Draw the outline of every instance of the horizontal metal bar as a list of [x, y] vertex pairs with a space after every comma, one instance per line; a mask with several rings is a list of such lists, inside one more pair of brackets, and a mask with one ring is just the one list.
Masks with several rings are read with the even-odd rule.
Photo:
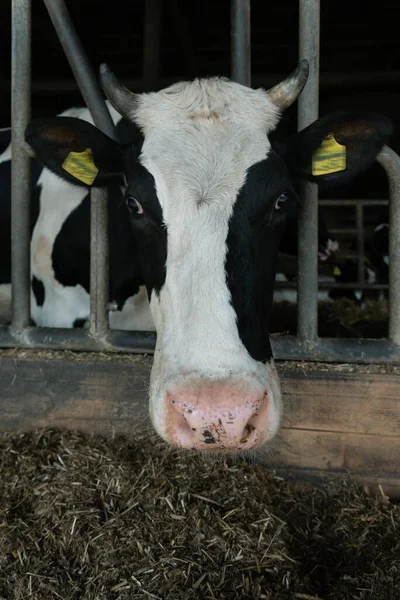
[[319, 205], [322, 207], [328, 206], [333, 207], [351, 206], [355, 206], [359, 204], [363, 205], [364, 207], [373, 206], [385, 206], [389, 204], [389, 199], [374, 199], [376, 200], [362, 199], [319, 199]]
[[335, 338], [321, 338], [311, 347], [303, 344], [294, 336], [271, 336], [271, 343], [274, 356], [278, 360], [288, 360], [299, 361], [304, 360], [320, 362], [333, 362], [367, 364], [400, 364], [400, 348], [386, 339], [357, 339]]
[[7, 348], [16, 347], [20, 348], [57, 349], [61, 350], [116, 352], [145, 353], [153, 352], [155, 344], [155, 332], [146, 332], [110, 331], [101, 338], [93, 338], [87, 329], [71, 328], [73, 329], [30, 327], [16, 333], [6, 328], [0, 328], [0, 347]]
[[[372, 86], [379, 87], [385, 83], [397, 85], [400, 81], [400, 72], [388, 72], [342, 73], [320, 73], [320, 91], [326, 88], [348, 86], [354, 88], [361, 85], [368, 85], [369, 90]], [[36, 80], [32, 85], [32, 92], [34, 96], [43, 95], [65, 95], [78, 92], [79, 90], [77, 83], [74, 79], [57, 79], [53, 78], [50, 80]], [[287, 75], [286, 71], [273, 73], [270, 71], [266, 73], [254, 73], [252, 76], [252, 86], [256, 87], [270, 88]], [[142, 92], [145, 84], [143, 77], [134, 78], [130, 77], [122, 77], [121, 82], [132, 91]], [[187, 74], [178, 74], [171, 76], [163, 76], [159, 78], [159, 87], [163, 88], [187, 78]], [[0, 92], [8, 95], [11, 83], [10, 80], [0, 80]]]
[[[321, 290], [347, 289], [352, 290], [352, 289], [361, 290], [384, 290], [389, 289], [389, 284], [372, 284], [357, 282], [342, 282], [344, 283], [336, 282], [328, 282], [322, 281], [318, 283], [318, 289]], [[276, 281], [273, 289], [297, 289], [297, 283], [294, 281]]]
[[337, 235], [335, 234], [350, 235], [355, 235], [358, 233], [357, 229], [353, 228], [346, 228], [348, 229], [342, 228], [344, 229], [338, 228], [329, 228], [329, 233], [332, 234]]
[[[0, 347], [7, 348], [17, 347], [22, 348], [58, 349], [93, 352], [91, 351], [138, 353], [153, 353], [155, 345], [156, 336], [154, 332], [109, 331], [103, 339], [93, 339], [86, 329], [61, 329], [39, 328], [31, 327], [15, 335], [8, 329], [0, 329]], [[317, 340], [312, 348], [304, 345], [294, 336], [283, 336], [271, 335], [271, 342], [274, 355], [276, 360], [304, 360], [328, 362], [346, 362], [383, 364], [387, 363], [400, 364], [400, 348], [386, 339], [371, 340], [367, 339], [325, 338]]]

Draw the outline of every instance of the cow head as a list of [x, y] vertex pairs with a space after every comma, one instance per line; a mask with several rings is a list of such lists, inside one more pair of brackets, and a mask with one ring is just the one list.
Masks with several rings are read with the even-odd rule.
[[[278, 376], [273, 361], [268, 331], [278, 246], [288, 209], [297, 200], [292, 180], [302, 178], [327, 184], [349, 179], [370, 165], [390, 134], [391, 124], [382, 116], [343, 113], [318, 120], [302, 132], [273, 147], [268, 136], [277, 125], [281, 111], [294, 102], [306, 82], [309, 68], [303, 60], [293, 74], [269, 91], [254, 90], [225, 79], [213, 78], [178, 83], [160, 92], [136, 95], [127, 90], [104, 65], [101, 71], [102, 86], [112, 106], [136, 128], [135, 141], [122, 147], [86, 122], [68, 118], [41, 119], [30, 124], [25, 137], [44, 164], [65, 179], [79, 185], [102, 186], [119, 183], [136, 239], [157, 333], [157, 339], [150, 388], [150, 415], [155, 429], [166, 440], [176, 446], [199, 449], [249, 449], [263, 444], [273, 437], [279, 428], [281, 399]], [[341, 170], [312, 169], [313, 156], [329, 135], [346, 147], [346, 168]]]

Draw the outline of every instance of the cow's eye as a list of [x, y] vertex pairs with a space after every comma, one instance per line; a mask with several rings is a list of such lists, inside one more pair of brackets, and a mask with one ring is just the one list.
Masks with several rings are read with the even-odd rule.
[[130, 195], [129, 195], [125, 197], [125, 201], [129, 210], [133, 216], [138, 216], [143, 214], [143, 210], [142, 206], [139, 202], [134, 196]]
[[289, 193], [287, 192], [282, 192], [276, 200], [274, 206], [275, 210], [280, 210], [282, 206], [283, 203], [286, 202], [289, 196]]

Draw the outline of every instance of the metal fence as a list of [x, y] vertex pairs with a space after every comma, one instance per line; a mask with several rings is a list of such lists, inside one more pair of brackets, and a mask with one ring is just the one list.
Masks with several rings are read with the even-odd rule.
[[[24, 141], [24, 132], [30, 118], [31, 12], [31, 0], [12, 0], [12, 323], [10, 328], [0, 330], [0, 347], [49, 348], [94, 351], [98, 350], [107, 351], [152, 352], [155, 344], [155, 334], [142, 332], [110, 331], [108, 327], [108, 218], [107, 195], [104, 190], [93, 190], [91, 205], [91, 268], [90, 291], [91, 304], [90, 329], [50, 329], [30, 326], [30, 179], [29, 174], [31, 154]], [[318, 192], [315, 184], [307, 183], [303, 185], [299, 222], [298, 277], [298, 336], [272, 337], [273, 351], [277, 359], [334, 361], [349, 362], [400, 363], [400, 277], [395, 277], [400, 271], [400, 157], [389, 148], [384, 147], [377, 159], [387, 174], [389, 181], [389, 282], [390, 321], [389, 326], [389, 338], [380, 340], [319, 338], [317, 330], [317, 303], [318, 281], [317, 252]], [[63, 0], [44, 0], [51, 18], [85, 101], [97, 126], [111, 137], [115, 137], [115, 131], [95, 76], [76, 33]], [[299, 55], [310, 62], [310, 74], [308, 82], [299, 100], [298, 113], [298, 129], [304, 128], [318, 117], [320, 0], [299, 0], [300, 15], [299, 30]], [[250, 0], [231, 0], [232, 79], [250, 86]]]
[[[349, 259], [357, 262], [357, 276], [349, 282], [342, 282], [318, 281], [318, 290], [348, 289], [353, 290], [387, 290], [390, 286], [386, 283], [369, 283], [365, 282], [365, 259], [366, 253], [365, 220], [364, 216], [365, 208], [380, 207], [387, 209], [389, 203], [388, 200], [382, 199], [373, 200], [367, 199], [332, 199], [332, 200], [319, 200], [319, 208], [340, 207], [342, 208], [349, 207], [354, 209], [354, 214], [355, 228], [344, 227], [334, 228], [329, 227], [329, 234], [336, 235], [349, 235], [356, 238], [357, 253], [345, 253], [340, 249], [340, 260]], [[297, 282], [289, 281], [275, 281], [275, 289], [297, 289]]]

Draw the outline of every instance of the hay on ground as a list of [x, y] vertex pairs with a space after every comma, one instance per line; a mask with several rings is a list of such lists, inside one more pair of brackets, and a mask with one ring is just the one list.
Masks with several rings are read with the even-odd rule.
[[52, 430], [4, 437], [0, 441], [0, 599], [5, 600], [39, 599], [88, 600], [145, 600], [152, 599], [185, 600], [233, 600], [237, 599], [300, 600], [398, 600], [400, 596], [400, 507], [389, 502], [385, 496], [370, 495], [350, 482], [332, 483], [307, 491], [299, 491], [259, 466], [234, 458], [218, 459], [171, 450], [153, 439], [128, 440], [121, 437], [111, 440]]

